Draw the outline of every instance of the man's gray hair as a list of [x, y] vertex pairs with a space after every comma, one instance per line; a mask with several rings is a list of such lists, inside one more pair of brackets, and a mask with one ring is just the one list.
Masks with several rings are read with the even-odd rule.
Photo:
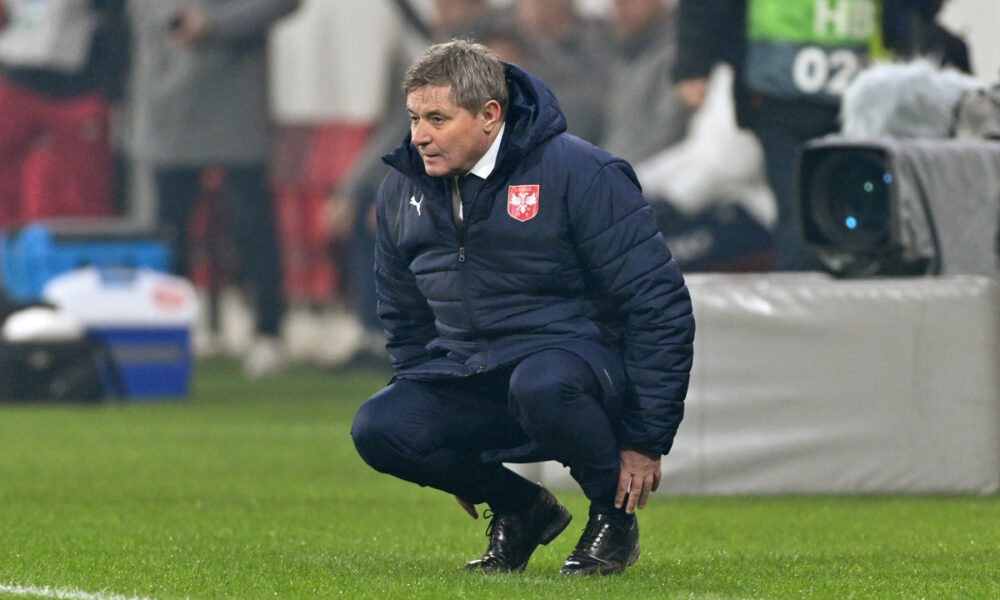
[[408, 95], [415, 90], [426, 85], [451, 87], [451, 100], [454, 104], [476, 115], [489, 100], [496, 100], [501, 106], [502, 114], [506, 114], [509, 100], [503, 64], [495, 53], [484, 45], [463, 39], [455, 39], [428, 47], [406, 70], [403, 80], [402, 88], [404, 95]]

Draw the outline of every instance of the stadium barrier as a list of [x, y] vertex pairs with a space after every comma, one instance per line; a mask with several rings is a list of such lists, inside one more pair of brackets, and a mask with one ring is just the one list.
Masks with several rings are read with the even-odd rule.
[[[697, 327], [694, 364], [685, 417], [670, 454], [665, 459], [661, 494], [772, 494], [993, 493], [1000, 490], [1000, 289], [995, 279], [978, 276], [837, 280], [817, 274], [723, 275], [689, 275]], [[516, 466], [523, 473], [554, 487], [576, 488], [567, 470], [556, 462]]]

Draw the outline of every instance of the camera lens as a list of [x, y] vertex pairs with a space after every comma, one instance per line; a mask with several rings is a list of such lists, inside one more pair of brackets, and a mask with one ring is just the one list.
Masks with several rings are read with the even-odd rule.
[[832, 151], [817, 162], [806, 182], [808, 216], [819, 234], [829, 242], [852, 249], [873, 250], [890, 241], [890, 205], [893, 180], [883, 156], [877, 151], [865, 149]]

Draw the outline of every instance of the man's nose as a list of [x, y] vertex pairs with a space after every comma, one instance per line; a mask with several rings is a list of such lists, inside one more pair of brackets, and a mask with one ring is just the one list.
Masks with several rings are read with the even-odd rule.
[[412, 125], [411, 130], [411, 138], [413, 145], [418, 146], [428, 144], [431, 140], [427, 127], [421, 121]]

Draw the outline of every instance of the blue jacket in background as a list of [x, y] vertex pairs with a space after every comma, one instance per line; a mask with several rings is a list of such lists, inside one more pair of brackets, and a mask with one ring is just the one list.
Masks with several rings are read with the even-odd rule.
[[[555, 98], [545, 84], [513, 65], [505, 65], [511, 98], [496, 166], [474, 198], [465, 200], [464, 226], [455, 226], [446, 179], [428, 176], [409, 137], [383, 160], [392, 167], [379, 190], [376, 277], [380, 315], [397, 378], [418, 379], [464, 376], [514, 364], [540, 350], [557, 348], [573, 352], [588, 362], [604, 387], [606, 408], [617, 421], [620, 442], [666, 455], [681, 420], [691, 365], [694, 324], [689, 295], [681, 274], [660, 235], [629, 164], [565, 132], [566, 122]], [[537, 215], [522, 221], [508, 215], [509, 186], [538, 185]], [[517, 453], [499, 458], [516, 461]]]

